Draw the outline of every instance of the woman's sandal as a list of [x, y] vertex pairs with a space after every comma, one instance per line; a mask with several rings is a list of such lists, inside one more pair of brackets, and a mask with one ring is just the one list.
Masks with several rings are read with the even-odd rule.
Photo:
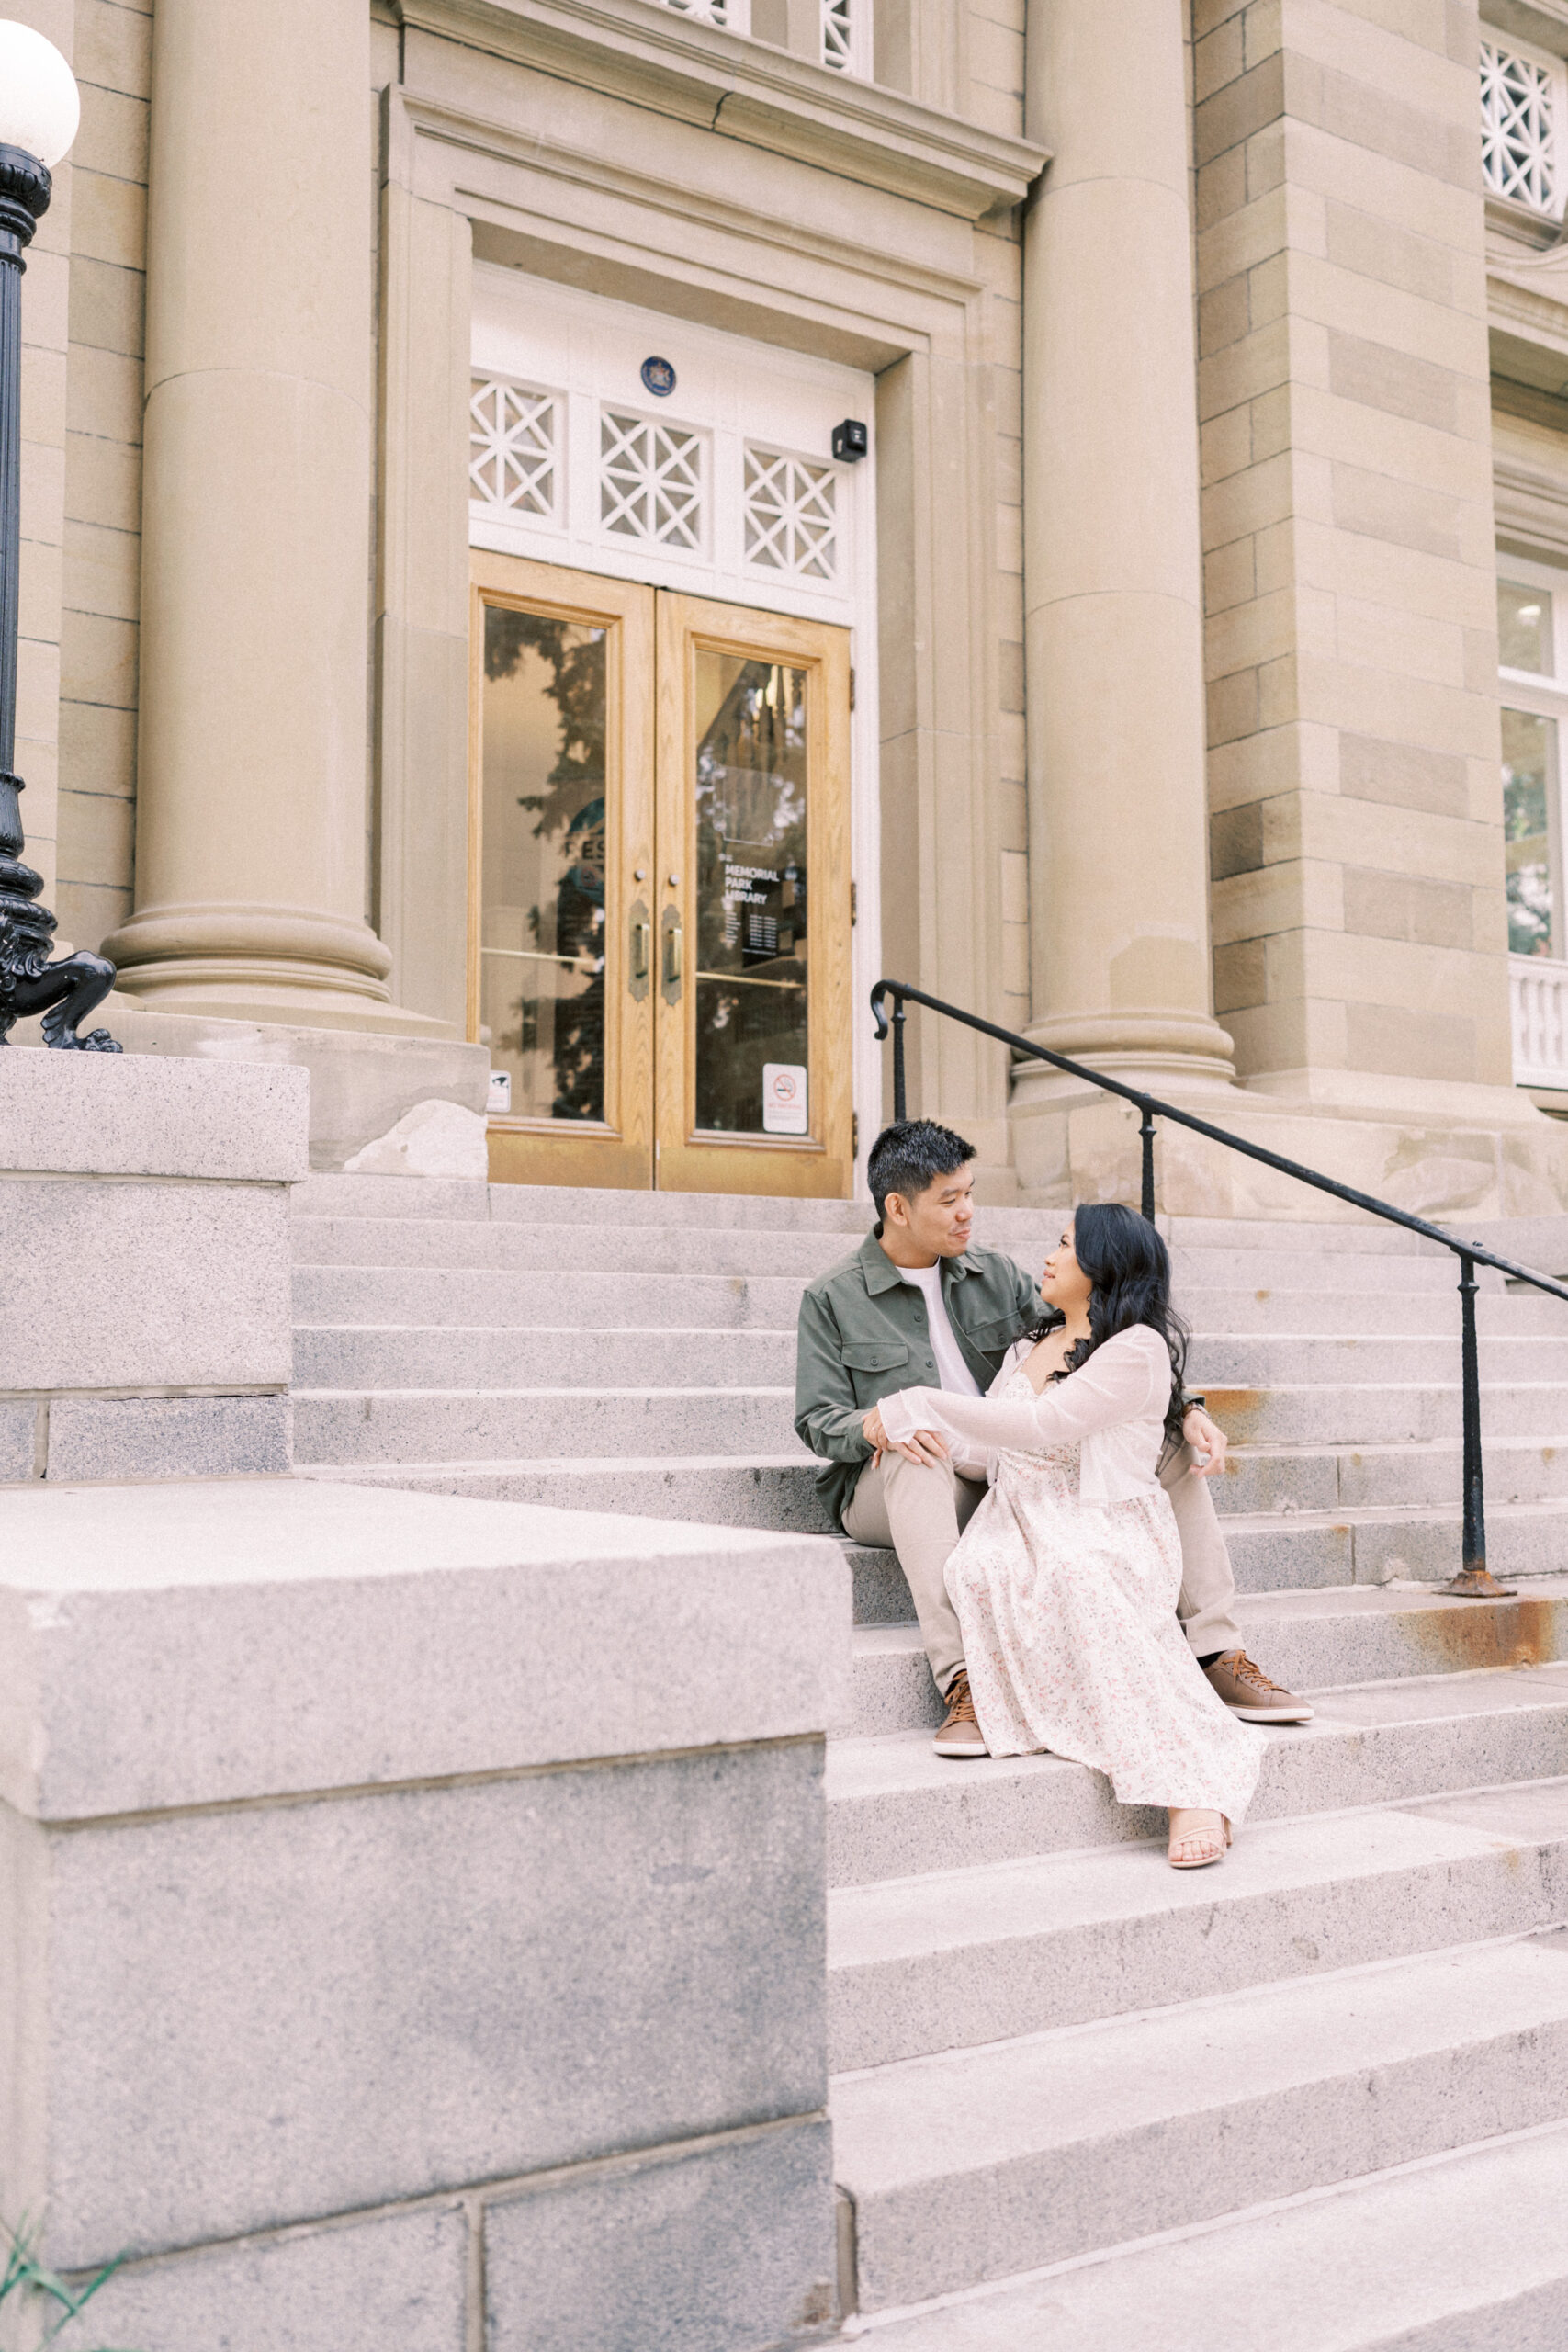
[[[1174, 1808], [1170, 1810], [1168, 1861], [1175, 1869], [1200, 1869], [1219, 1862], [1232, 1842], [1231, 1824], [1224, 1815], [1209, 1810], [1191, 1808]], [[1178, 1829], [1179, 1819], [1184, 1826]]]

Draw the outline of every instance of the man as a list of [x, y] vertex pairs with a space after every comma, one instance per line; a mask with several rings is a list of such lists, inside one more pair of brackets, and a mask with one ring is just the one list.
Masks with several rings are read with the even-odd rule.
[[[1042, 1313], [1034, 1279], [1002, 1253], [972, 1245], [975, 1148], [950, 1129], [922, 1119], [887, 1127], [874, 1143], [867, 1168], [878, 1223], [855, 1253], [807, 1289], [799, 1314], [795, 1430], [827, 1464], [816, 1481], [830, 1513], [854, 1542], [895, 1549], [910, 1588], [933, 1676], [948, 1708], [935, 1742], [938, 1754], [962, 1759], [986, 1754], [969, 1691], [958, 1622], [944, 1585], [945, 1563], [987, 1487], [957, 1471], [940, 1435], [919, 1431], [908, 1444], [888, 1445], [876, 1408], [885, 1396], [916, 1385], [983, 1395], [1010, 1345]], [[1235, 1581], [1206, 1479], [1224, 1465], [1225, 1439], [1196, 1401], [1182, 1422], [1187, 1445], [1168, 1445], [1159, 1475], [1175, 1510], [1184, 1564], [1179, 1614], [1189, 1641], [1219, 1696], [1241, 1717], [1257, 1723], [1307, 1723], [1314, 1710], [1269, 1679], [1247, 1656], [1234, 1618]], [[1188, 1447], [1209, 1455], [1201, 1471], [1191, 1468]]]

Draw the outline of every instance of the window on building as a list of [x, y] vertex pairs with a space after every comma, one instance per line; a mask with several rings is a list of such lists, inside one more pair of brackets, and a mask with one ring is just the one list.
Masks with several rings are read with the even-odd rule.
[[1549, 220], [1562, 220], [1568, 194], [1568, 173], [1564, 167], [1564, 148], [1568, 134], [1568, 74], [1562, 60], [1516, 44], [1486, 40], [1480, 49], [1483, 175], [1488, 196]]
[[872, 0], [820, 0], [821, 62], [829, 68], [864, 78], [872, 78]]
[[1516, 1082], [1560, 1091], [1568, 1090], [1568, 913], [1563, 848], [1563, 753], [1568, 748], [1568, 571], [1505, 555], [1500, 557], [1497, 595], [1500, 675], [1504, 852]]

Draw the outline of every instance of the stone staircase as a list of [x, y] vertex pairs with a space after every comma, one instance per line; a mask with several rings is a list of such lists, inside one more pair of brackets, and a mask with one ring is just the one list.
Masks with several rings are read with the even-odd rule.
[[[850, 1717], [829, 1746], [829, 2008], [850, 2334], [872, 2331], [889, 2352], [1561, 2352], [1568, 2312], [1568, 1306], [1484, 1275], [1480, 1308], [1491, 1565], [1525, 1584], [1517, 1600], [1463, 1603], [1434, 1591], [1458, 1555], [1458, 1312], [1451, 1260], [1391, 1228], [1176, 1224], [1177, 1296], [1196, 1330], [1191, 1368], [1235, 1446], [1221, 1493], [1248, 1645], [1271, 1674], [1317, 1695], [1314, 1725], [1273, 1732], [1254, 1815], [1222, 1869], [1183, 1876], [1165, 1867], [1157, 1818], [1119, 1809], [1095, 1774], [1051, 1757], [951, 1765], [930, 1751], [936, 1704], [895, 1561], [849, 1545], [858, 1621]], [[853, 1247], [866, 1213], [852, 1205], [334, 1178], [314, 1178], [297, 1193], [296, 1460], [306, 1476], [737, 1523], [819, 1527], [809, 1466], [791, 1430], [795, 1311], [803, 1283]], [[980, 1237], [1036, 1265], [1060, 1219], [992, 1210]]]

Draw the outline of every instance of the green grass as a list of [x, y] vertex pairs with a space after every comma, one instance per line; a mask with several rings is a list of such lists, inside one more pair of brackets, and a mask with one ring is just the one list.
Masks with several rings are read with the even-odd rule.
[[[35, 2241], [25, 2216], [16, 2229], [0, 2222], [0, 2237], [7, 2245], [4, 2270], [0, 2274], [0, 2305], [15, 2295], [36, 2317], [41, 2305], [47, 2314], [47, 2324], [39, 2341], [40, 2349], [59, 2343], [80, 2317], [85, 2305], [119, 2267], [120, 2256], [105, 2267], [86, 2286], [73, 2289], [39, 2260], [34, 2251]], [[88, 2352], [73, 2335], [70, 2352]], [[95, 2346], [92, 2352], [113, 2352], [111, 2347]]]

